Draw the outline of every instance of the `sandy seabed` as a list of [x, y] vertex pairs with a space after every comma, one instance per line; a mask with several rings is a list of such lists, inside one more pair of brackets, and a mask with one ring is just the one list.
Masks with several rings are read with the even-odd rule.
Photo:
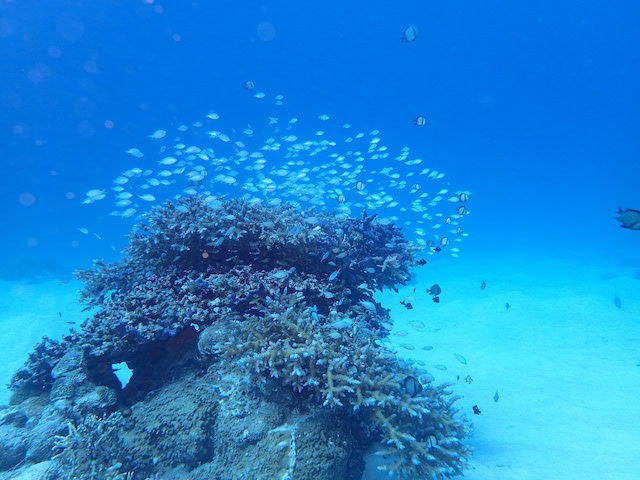
[[[418, 269], [416, 281], [399, 292], [385, 292], [377, 296], [384, 306], [391, 309], [395, 325], [390, 339], [401, 355], [423, 362], [439, 383], [452, 382], [454, 393], [465, 397], [457, 403], [474, 425], [474, 437], [467, 442], [475, 450], [465, 480], [604, 480], [637, 480], [640, 450], [640, 280], [634, 277], [634, 268], [561, 259], [492, 258], [478, 263], [462, 258], [454, 262], [442, 262]], [[80, 283], [52, 281], [38, 284], [0, 282], [0, 381], [4, 386], [43, 334], [56, 339], [86, 317], [76, 299]], [[436, 282], [442, 287], [441, 303], [435, 304], [425, 290]], [[364, 478], [369, 480], [389, 478], [375, 471], [372, 462]], [[0, 388], [0, 404], [8, 402], [9, 392]], [[399, 302], [411, 296], [411, 311]], [[614, 296], [621, 298], [621, 309], [614, 305]], [[473, 415], [472, 406], [479, 407], [481, 415]], [[479, 289], [484, 279], [487, 288]], [[500, 400], [493, 401], [497, 390]]]

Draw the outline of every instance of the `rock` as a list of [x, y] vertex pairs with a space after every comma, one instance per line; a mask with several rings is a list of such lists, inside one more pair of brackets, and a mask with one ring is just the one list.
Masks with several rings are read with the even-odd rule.
[[9, 425], [3, 425], [0, 429], [0, 471], [6, 471], [16, 466], [23, 461], [27, 450], [26, 441], [26, 433], [24, 429]]

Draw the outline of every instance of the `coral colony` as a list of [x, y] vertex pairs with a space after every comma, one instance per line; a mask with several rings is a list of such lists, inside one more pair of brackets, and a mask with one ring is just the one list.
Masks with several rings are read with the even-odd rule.
[[[302, 208], [286, 202], [271, 206], [257, 199], [228, 199], [195, 195], [153, 207], [134, 231], [121, 263], [96, 262], [93, 268], [76, 274], [85, 283], [81, 298], [94, 315], [59, 342], [44, 338], [13, 378], [11, 406], [0, 411], [0, 480], [35, 474], [42, 478], [114, 479], [360, 479], [368, 452], [380, 454], [381, 469], [398, 479], [445, 479], [461, 474], [470, 451], [463, 444], [469, 425], [460, 417], [447, 385], [433, 385], [433, 378], [398, 358], [384, 343], [393, 324], [388, 312], [373, 296], [376, 290], [394, 289], [410, 280], [419, 247], [404, 238], [399, 228], [365, 213], [357, 218]], [[116, 367], [125, 363], [133, 374], [127, 384], [119, 382]]]

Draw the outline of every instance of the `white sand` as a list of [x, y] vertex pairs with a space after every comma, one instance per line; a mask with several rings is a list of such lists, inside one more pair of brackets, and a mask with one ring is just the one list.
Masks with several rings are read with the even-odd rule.
[[[458, 404], [475, 424], [475, 437], [468, 442], [476, 451], [464, 479], [471, 480], [543, 480], [547, 479], [580, 480], [636, 480], [640, 454], [640, 280], [632, 278], [633, 268], [586, 265], [576, 261], [511, 258], [489, 258], [475, 264], [463, 258], [453, 262], [444, 262], [420, 268], [418, 282], [396, 294], [392, 292], [379, 295], [384, 307], [391, 308], [396, 327], [391, 338], [405, 356], [423, 360], [438, 382], [454, 382], [454, 392], [465, 396]], [[5, 384], [42, 334], [57, 337], [69, 328], [65, 321], [81, 321], [84, 317], [75, 301], [78, 285], [53, 283], [29, 285], [3, 283], [0, 292], [0, 380]], [[440, 304], [434, 304], [424, 290], [436, 282], [443, 288]], [[398, 301], [409, 295], [416, 297], [411, 311], [404, 308]], [[365, 479], [389, 478], [379, 473], [367, 473]], [[614, 294], [622, 298], [621, 310], [613, 305]], [[416, 346], [412, 352], [398, 345], [402, 342]], [[478, 405], [482, 415], [472, 415], [471, 406]], [[2, 389], [0, 403], [6, 403], [9, 394]], [[604, 273], [619, 274], [616, 278], [602, 280]], [[454, 357], [455, 352], [466, 358], [466, 366]], [[410, 323], [421, 320], [426, 326], [420, 329]], [[469, 374], [474, 379], [470, 385], [461, 380]], [[488, 284], [483, 292], [479, 287], [482, 279]], [[432, 369], [438, 364], [447, 366], [447, 370]], [[500, 397], [497, 403], [492, 399], [497, 389]], [[430, 352], [420, 349], [426, 345], [434, 346]], [[395, 335], [404, 330], [407, 336]]]
[[[465, 396], [459, 404], [474, 423], [475, 437], [469, 441], [475, 452], [465, 477], [469, 480], [515, 479], [637, 480], [640, 460], [640, 280], [632, 278], [633, 268], [605, 268], [558, 260], [551, 261], [508, 258], [475, 265], [463, 259], [436, 270], [426, 268], [420, 271], [415, 295], [412, 287], [405, 288], [398, 294], [383, 294], [381, 299], [392, 307], [397, 330], [409, 332], [405, 337], [391, 336], [396, 344], [408, 342], [417, 348], [413, 351], [405, 351], [405, 356], [423, 360], [438, 382], [452, 382], [454, 392]], [[433, 304], [423, 292], [435, 282], [443, 288], [440, 304]], [[398, 303], [406, 295], [414, 295], [413, 310], [407, 310]], [[422, 320], [427, 326], [421, 331], [409, 325], [416, 320]], [[622, 299], [622, 308], [618, 310], [613, 301], [615, 294]], [[617, 273], [620, 277], [602, 280], [604, 273]], [[455, 353], [463, 355], [467, 361], [466, 366], [456, 359]], [[472, 405], [478, 405], [482, 414], [472, 415]], [[447, 365], [446, 371], [429, 368], [437, 364]], [[471, 385], [459, 380], [468, 375], [474, 379]], [[432, 351], [420, 350], [422, 345], [433, 345]], [[500, 395], [497, 403], [492, 399], [497, 389]], [[482, 280], [488, 285], [484, 291], [479, 288]], [[386, 477], [372, 474], [367, 479]], [[507, 301], [511, 306], [508, 312], [504, 306]]]
[[81, 285], [77, 280], [66, 283], [51, 281], [40, 283], [16, 283], [0, 281], [0, 362], [0, 404], [7, 404], [10, 396], [9, 390], [5, 388], [14, 373], [25, 361], [35, 345], [44, 335], [57, 340], [73, 326], [65, 322], [75, 321], [78, 326], [87, 315], [81, 312], [82, 306], [77, 303], [77, 291]]

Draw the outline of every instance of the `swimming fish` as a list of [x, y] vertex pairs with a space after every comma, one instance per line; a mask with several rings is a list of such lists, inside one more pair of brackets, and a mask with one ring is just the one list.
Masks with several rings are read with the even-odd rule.
[[510, 305], [507, 301], [507, 303], [505, 303], [505, 309], [508, 311], [510, 309]]
[[466, 365], [467, 364], [467, 360], [463, 355], [456, 353], [454, 355], [459, 362]]
[[401, 41], [404, 42], [412, 42], [416, 40], [418, 36], [419, 32], [417, 27], [413, 25], [411, 25], [404, 30], [401, 36]]
[[499, 397], [498, 390], [496, 390], [496, 391], [493, 398], [493, 399], [496, 404], [499, 400]]
[[249, 80], [244, 82], [243, 87], [248, 90], [250, 90], [254, 88], [255, 86], [253, 81], [252, 81]]
[[616, 295], [615, 297], [614, 295], [614, 304], [619, 310], [622, 307], [622, 303], [620, 298]]
[[481, 290], [484, 290], [486, 287], [486, 283], [484, 280], [482, 281], [480, 286]]
[[421, 392], [423, 388], [421, 384], [415, 377], [411, 376], [407, 376], [403, 381], [403, 385], [406, 392], [412, 397], [414, 397]]
[[405, 308], [409, 310], [413, 309], [413, 305], [409, 302], [407, 302], [403, 300], [404, 301], [400, 301], [400, 302]]
[[427, 289], [427, 293], [436, 296], [440, 295], [442, 293], [442, 289], [441, 288], [438, 284], [434, 284], [431, 288]]
[[418, 116], [414, 121], [415, 125], [419, 126], [423, 126], [426, 125], [427, 122], [425, 117], [423, 116]]
[[619, 208], [617, 213], [620, 215], [615, 219], [621, 222], [621, 227], [633, 230], [640, 230], [640, 210], [629, 209], [623, 210]]

